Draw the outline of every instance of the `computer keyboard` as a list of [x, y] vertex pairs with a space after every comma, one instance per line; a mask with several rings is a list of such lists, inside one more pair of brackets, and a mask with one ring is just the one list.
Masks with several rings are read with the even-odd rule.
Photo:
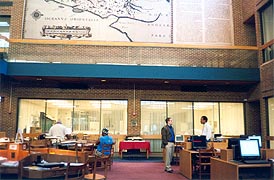
[[270, 162], [267, 160], [243, 160], [243, 163], [248, 164], [267, 164]]

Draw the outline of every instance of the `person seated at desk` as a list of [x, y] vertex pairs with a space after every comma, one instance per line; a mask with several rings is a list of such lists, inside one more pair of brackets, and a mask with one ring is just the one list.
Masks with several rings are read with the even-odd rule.
[[65, 137], [67, 128], [62, 124], [61, 120], [58, 120], [49, 130], [49, 131], [48, 135], [51, 136], [60, 138], [62, 141]]
[[[114, 144], [114, 141], [112, 137], [108, 135], [108, 131], [110, 131], [106, 128], [103, 128], [102, 131], [102, 136], [96, 141], [97, 149], [95, 151], [95, 155], [100, 156], [102, 156], [102, 150], [103, 144]], [[104, 155], [109, 155], [109, 151], [106, 151]]]

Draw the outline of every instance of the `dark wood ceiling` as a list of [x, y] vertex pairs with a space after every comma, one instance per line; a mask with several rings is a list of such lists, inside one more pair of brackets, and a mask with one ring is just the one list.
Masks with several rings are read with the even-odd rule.
[[120, 88], [131, 89], [135, 86], [136, 89], [170, 89], [188, 91], [202, 91], [206, 90], [229, 91], [247, 91], [251, 88], [255, 87], [257, 83], [256, 82], [240, 81], [204, 81], [176, 80], [154, 79], [117, 79], [113, 78], [109, 79], [87, 78], [78, 78], [56, 77], [44, 77], [14, 76], [11, 77], [14, 84], [18, 86], [39, 87], [57, 88], [66, 89], [82, 89], [105, 88]]

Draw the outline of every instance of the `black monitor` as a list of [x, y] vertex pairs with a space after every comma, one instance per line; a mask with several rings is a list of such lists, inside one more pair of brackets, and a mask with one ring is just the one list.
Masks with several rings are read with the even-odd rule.
[[261, 158], [260, 148], [259, 147], [259, 143], [258, 139], [247, 139], [245, 140], [239, 140], [240, 152], [242, 161], [243, 160], [256, 160]]
[[240, 138], [244, 139], [248, 139], [249, 135], [240, 135]]
[[248, 136], [248, 139], [258, 139], [260, 149], [262, 147], [262, 143], [261, 136], [257, 135], [252, 135]]
[[240, 140], [246, 140], [246, 138], [229, 138], [228, 141], [228, 145], [227, 149], [233, 149], [233, 160], [240, 160], [241, 158], [239, 143]]
[[228, 145], [227, 149], [233, 149], [233, 146], [238, 146], [239, 144], [239, 140], [244, 140], [248, 138], [229, 138], [228, 141]]
[[219, 138], [217, 137], [222, 137], [222, 134], [214, 134], [214, 139]]
[[202, 149], [206, 149], [207, 147], [207, 143], [206, 136], [202, 135], [200, 136], [196, 135], [192, 135], [194, 136], [191, 136], [192, 148], [193, 150]]

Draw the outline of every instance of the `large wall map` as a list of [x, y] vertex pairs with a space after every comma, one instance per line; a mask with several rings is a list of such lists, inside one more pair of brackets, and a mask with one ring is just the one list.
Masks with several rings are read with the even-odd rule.
[[205, 8], [212, 8], [206, 5], [210, 0], [24, 0], [26, 3], [24, 21], [24, 28], [23, 37], [27, 39], [64, 39], [81, 40], [104, 41], [131, 42], [181, 43], [201, 43], [232, 44], [230, 23], [231, 21], [230, 0], [212, 0], [218, 5], [216, 9], [219, 8], [225, 9], [227, 11], [218, 10], [219, 15], [212, 18], [219, 18], [217, 23], [225, 24], [225, 35], [221, 28], [220, 33], [215, 27], [213, 37], [207, 37], [213, 34], [206, 31], [203, 21], [206, 21], [210, 25], [216, 21], [207, 20]]

